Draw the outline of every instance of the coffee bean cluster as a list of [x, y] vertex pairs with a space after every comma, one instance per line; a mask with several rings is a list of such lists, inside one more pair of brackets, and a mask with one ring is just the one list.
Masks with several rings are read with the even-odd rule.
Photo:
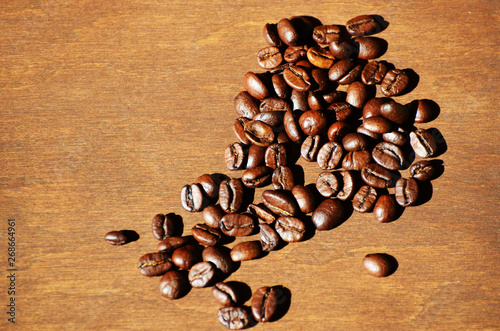
[[[192, 288], [211, 287], [216, 301], [222, 306], [218, 313], [219, 322], [231, 329], [242, 329], [252, 321], [269, 322], [284, 301], [279, 287], [262, 286], [253, 294], [250, 308], [243, 306], [238, 289], [223, 280], [235, 271], [237, 263], [258, 258], [286, 244], [306, 240], [311, 233], [333, 229], [346, 220], [351, 210], [362, 213], [373, 212], [374, 219], [383, 223], [394, 221], [401, 215], [403, 208], [421, 203], [424, 194], [421, 184], [439, 176], [441, 162], [427, 159], [441, 153], [443, 141], [435, 131], [418, 128], [414, 124], [430, 122], [437, 117], [440, 108], [431, 100], [416, 100], [404, 106], [393, 98], [411, 91], [415, 84], [412, 80], [412, 72], [379, 59], [389, 49], [386, 41], [373, 35], [384, 30], [386, 22], [377, 15], [361, 15], [350, 20], [344, 25], [324, 25], [313, 17], [297, 16], [264, 25], [263, 36], [268, 45], [257, 52], [257, 62], [262, 70], [247, 72], [243, 77], [243, 89], [234, 99], [236, 117], [233, 128], [237, 141], [228, 145], [224, 152], [226, 169], [237, 175], [205, 174], [181, 188], [181, 204], [186, 211], [201, 213], [202, 222], [192, 227], [190, 236], [182, 236], [178, 229], [180, 222], [175, 214], [157, 214], [152, 221], [152, 234], [160, 241], [156, 252], [146, 254], [139, 259], [138, 269], [144, 276], [160, 276], [160, 295], [169, 300], [183, 297]], [[397, 261], [389, 254], [371, 253], [366, 255], [362, 263], [369, 274], [378, 277], [389, 276], [397, 267]], [[316, 182], [305, 185], [297, 163], [300, 158], [317, 164], [318, 172]], [[106, 238], [112, 244], [124, 244], [128, 240], [118, 232], [109, 232]], [[247, 237], [259, 233], [260, 240], [241, 240], [230, 249], [225, 245], [238, 237]], [[410, 174], [405, 177], [400, 173], [406, 170]]]

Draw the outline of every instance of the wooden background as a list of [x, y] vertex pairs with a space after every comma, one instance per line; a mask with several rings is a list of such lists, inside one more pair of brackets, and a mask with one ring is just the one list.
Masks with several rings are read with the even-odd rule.
[[[312, 15], [326, 24], [342, 24], [360, 14], [379, 14], [391, 24], [380, 36], [388, 41], [390, 47], [383, 58], [401, 68], [412, 68], [421, 78], [414, 92], [396, 99], [403, 103], [424, 97], [436, 101], [442, 110], [438, 119], [420, 127], [440, 129], [448, 149], [441, 157], [446, 171], [433, 183], [432, 199], [423, 205], [407, 209], [399, 220], [389, 224], [378, 224], [371, 215], [355, 214], [337, 229], [317, 234], [306, 242], [292, 244], [259, 260], [246, 262], [228, 279], [246, 283], [253, 291], [263, 285], [282, 285], [292, 293], [288, 311], [280, 320], [251, 328], [257, 330], [500, 330], [498, 195], [499, 191], [498, 54], [498, 1], [270, 1], [46, 0], [4, 0], [0, 5], [0, 270], [6, 275], [8, 217], [17, 220], [16, 327], [20, 330], [224, 330], [217, 320], [217, 307], [208, 289], [193, 290], [181, 300], [169, 302], [158, 296], [158, 280], [141, 276], [136, 269], [137, 258], [156, 249], [156, 241], [150, 233], [150, 219], [157, 213], [175, 212], [183, 217], [186, 232], [201, 218], [182, 209], [179, 198], [180, 188], [202, 174], [220, 172], [240, 177], [241, 172], [230, 173], [223, 164], [223, 149], [236, 139], [232, 131], [234, 96], [243, 89], [242, 78], [247, 71], [259, 71], [255, 53], [266, 45], [261, 35], [264, 24], [295, 15]], [[400, 265], [395, 274], [382, 280], [369, 276], [360, 265], [365, 253], [386, 252], [396, 257]], [[138, 232], [141, 239], [122, 248], [104, 243], [104, 233], [117, 229], [130, 229]], [[6, 313], [8, 279], [0, 277], [0, 329], [11, 329]], [[319, 169], [300, 161], [306, 172], [306, 184], [314, 181]]]

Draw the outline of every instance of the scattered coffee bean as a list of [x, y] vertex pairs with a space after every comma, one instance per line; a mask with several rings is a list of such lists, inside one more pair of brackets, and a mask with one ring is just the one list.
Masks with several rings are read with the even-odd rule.
[[341, 224], [344, 219], [344, 208], [342, 204], [339, 200], [335, 199], [326, 199], [316, 208], [311, 217], [311, 219], [315, 226], [318, 231], [329, 230]]
[[395, 179], [395, 175], [385, 168], [377, 164], [373, 163], [369, 164], [361, 170], [361, 176], [363, 180], [367, 184], [373, 187], [378, 188], [386, 188], [391, 187]]
[[245, 148], [243, 144], [239, 142], [236, 142], [231, 144], [226, 148], [224, 156], [226, 166], [228, 170], [236, 170], [241, 169], [244, 167], [246, 160], [245, 152]]
[[239, 262], [259, 258], [262, 253], [262, 247], [260, 241], [249, 241], [245, 242], [242, 242], [235, 245], [232, 249], [230, 254], [231, 258], [234, 262]]
[[437, 144], [432, 134], [428, 130], [422, 129], [417, 129], [417, 130], [410, 132], [410, 143], [415, 153], [419, 156], [423, 158], [434, 156], [437, 152]]
[[163, 240], [174, 235], [175, 231], [174, 232], [175, 226], [175, 220], [172, 214], [163, 215], [165, 214], [157, 214], [152, 220], [152, 232], [155, 238], [159, 240]]
[[202, 260], [207, 262], [211, 262], [216, 268], [216, 270], [223, 274], [229, 274], [233, 271], [234, 267], [233, 262], [230, 256], [228, 251], [226, 252], [226, 247], [216, 246], [209, 247], [205, 247], [202, 252]]
[[409, 78], [406, 72], [402, 70], [396, 69], [392, 69], [387, 72], [381, 84], [381, 92], [386, 96], [390, 97], [399, 95], [405, 91], [409, 83]]
[[316, 188], [319, 193], [323, 196], [327, 198], [335, 196], [339, 192], [340, 188], [339, 182], [336, 174], [328, 171], [324, 171], [318, 175], [316, 182]]
[[377, 277], [385, 277], [391, 275], [395, 271], [395, 267], [394, 263], [395, 259], [391, 256], [386, 254], [380, 253], [376, 253], [372, 254], [368, 254], [364, 257], [363, 261], [363, 265], [370, 275]]
[[192, 212], [199, 212], [204, 208], [207, 203], [203, 189], [200, 184], [195, 183], [190, 185], [185, 185], [181, 190], [181, 203], [185, 210]]
[[335, 142], [327, 142], [322, 146], [318, 152], [317, 158], [317, 162], [319, 167], [324, 170], [333, 170], [338, 166], [341, 161], [344, 151], [342, 147], [339, 143]]
[[299, 218], [288, 216], [280, 216], [276, 221], [275, 228], [277, 233], [279, 234], [280, 238], [287, 242], [296, 242], [302, 240], [305, 234], [306, 229], [305, 225]]
[[302, 185], [295, 185], [291, 191], [302, 213], [307, 214], [313, 211], [316, 205], [315, 200], [313, 193], [309, 188]]
[[219, 202], [220, 206], [225, 212], [230, 213], [234, 213], [238, 212], [241, 208], [243, 203], [244, 193], [244, 186], [241, 180], [237, 178], [232, 178], [222, 182], [219, 189]]
[[150, 253], [144, 255], [139, 259], [138, 266], [139, 272], [145, 276], [151, 277], [156, 276], [162, 275], [173, 267], [173, 265], [168, 254], [165, 252], [156, 252]]
[[207, 286], [213, 279], [215, 275], [215, 267], [212, 263], [208, 262], [200, 262], [194, 265], [193, 265], [189, 272], [188, 277], [190, 283], [193, 288], [201, 288]]
[[347, 32], [353, 36], [358, 36], [371, 35], [381, 31], [381, 26], [373, 16], [369, 15], [361, 15], [349, 20], [346, 24]]
[[188, 270], [195, 264], [201, 260], [201, 251], [200, 247], [193, 245], [187, 245], [176, 248], [172, 254], [172, 261], [175, 265], [181, 269]]
[[293, 172], [290, 167], [285, 166], [281, 166], [277, 168], [273, 171], [272, 178], [272, 183], [275, 190], [291, 190], [294, 186], [294, 181]]
[[157, 249], [161, 252], [168, 252], [173, 251], [179, 247], [194, 243], [191, 237], [184, 237], [176, 236], [174, 237], [170, 237], [158, 243]]
[[106, 232], [105, 239], [109, 244], [114, 245], [123, 245], [128, 243], [129, 242], [129, 238], [127, 236], [124, 232], [125, 231], [111, 231], [107, 233]]
[[171, 300], [177, 299], [183, 296], [189, 289], [189, 281], [187, 277], [183, 272], [179, 271], [172, 270], [167, 272], [161, 277], [160, 282], [160, 295], [164, 298]]
[[219, 309], [218, 314], [218, 319], [220, 323], [226, 327], [231, 330], [237, 330], [245, 328], [249, 323], [249, 315], [246, 309], [242, 307], [236, 307], [230, 306], [228, 307], [223, 307]]
[[415, 179], [411, 178], [401, 178], [396, 182], [395, 189], [395, 196], [397, 201], [400, 205], [404, 207], [414, 205], [417, 201], [419, 193], [418, 183]]
[[392, 222], [397, 217], [398, 211], [398, 205], [393, 195], [381, 195], [378, 199], [373, 209], [373, 214], [375, 218], [378, 222], [385, 223]]
[[206, 207], [205, 207], [202, 212], [202, 218], [205, 224], [213, 228], [219, 228], [219, 225], [220, 221], [225, 214], [225, 213], [220, 206], [221, 205], [210, 205]]
[[293, 216], [299, 213], [300, 209], [293, 195], [289, 191], [281, 190], [267, 190], [262, 193], [262, 201], [273, 213], [284, 216]]
[[259, 223], [260, 233], [260, 241], [262, 248], [263, 252], [268, 252], [273, 250], [276, 249], [280, 242], [280, 237], [276, 231], [269, 224], [265, 223]]
[[231, 284], [223, 282], [217, 282], [212, 289], [212, 293], [215, 299], [218, 304], [224, 307], [235, 306], [239, 301], [239, 297], [238, 292]]
[[228, 236], [232, 236], [237, 237], [246, 236], [250, 235], [254, 231], [255, 225], [254, 219], [250, 215], [233, 213], [231, 214], [227, 214], [221, 219], [220, 224], [220, 228], [223, 233]]
[[407, 162], [402, 150], [396, 145], [388, 142], [382, 142], [377, 144], [372, 151], [372, 156], [375, 161], [380, 165], [385, 168], [391, 170], [397, 170], [401, 169], [405, 166]]
[[250, 204], [247, 208], [247, 212], [251, 214], [257, 218], [263, 221], [268, 224], [270, 224], [274, 222], [277, 217], [273, 212], [262, 203], [258, 203], [260, 204]]
[[363, 185], [358, 191], [353, 198], [352, 202], [353, 204], [353, 209], [358, 212], [363, 213], [368, 212], [372, 210], [376, 202], [378, 195], [376, 190], [372, 187], [368, 185]]
[[205, 224], [197, 224], [192, 228], [192, 232], [193, 236], [197, 241], [203, 245], [208, 246], [213, 246], [217, 245], [221, 241], [222, 235], [221, 231], [218, 229], [210, 227]]
[[427, 181], [433, 179], [436, 174], [436, 167], [429, 161], [425, 160], [421, 160], [416, 162], [411, 165], [410, 170], [412, 177], [421, 181]]
[[271, 320], [277, 310], [278, 304], [278, 296], [273, 287], [269, 287], [265, 286], [260, 288], [256, 290], [252, 297], [251, 302], [251, 309], [253, 316], [257, 322], [265, 323]]
[[273, 173], [273, 169], [269, 167], [265, 166], [259, 166], [246, 170], [242, 175], [241, 180], [246, 187], [251, 188], [255, 188], [267, 186], [271, 182]]

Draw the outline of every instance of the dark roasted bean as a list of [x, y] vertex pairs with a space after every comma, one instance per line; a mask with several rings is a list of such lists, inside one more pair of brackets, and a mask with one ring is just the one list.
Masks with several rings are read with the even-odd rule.
[[177, 299], [181, 297], [188, 291], [189, 287], [189, 282], [187, 276], [182, 272], [173, 270], [169, 271], [162, 276], [160, 280], [160, 294], [163, 298], [171, 300]]
[[335, 102], [328, 106], [327, 110], [325, 112], [326, 116], [329, 120], [330, 122], [335, 121], [344, 121], [349, 119], [354, 113], [354, 109], [352, 105], [346, 102]]
[[372, 254], [367, 254], [364, 258], [362, 262], [363, 265], [369, 274], [375, 277], [385, 277], [390, 275], [394, 272], [396, 267], [394, 264], [395, 259], [391, 256], [386, 254], [380, 253], [376, 253]]
[[282, 75], [283, 74], [274, 74], [271, 79], [275, 94], [280, 98], [285, 99], [286, 99], [290, 98], [292, 89], [291, 89], [285, 81]]
[[335, 58], [340, 59], [352, 59], [357, 57], [359, 51], [357, 46], [352, 38], [347, 40], [332, 41], [329, 45], [330, 51]]
[[345, 156], [342, 163], [342, 167], [346, 170], [354, 170], [358, 171], [365, 167], [366, 166], [372, 161], [371, 152], [366, 150], [361, 150], [363, 151], [358, 151], [348, 152]]
[[255, 115], [259, 113], [259, 106], [260, 102], [246, 91], [242, 91], [235, 97], [234, 102], [236, 112], [239, 117], [244, 117], [250, 119], [252, 119]]
[[395, 179], [395, 175], [385, 168], [380, 165], [375, 163], [371, 163], [364, 167], [361, 171], [361, 176], [364, 182], [369, 185], [376, 188], [386, 188], [391, 187]]
[[335, 25], [322, 25], [316, 26], [313, 30], [313, 34], [312, 36], [315, 41], [320, 44], [329, 44], [333, 41], [337, 41], [345, 38], [345, 33], [341, 26]]
[[246, 309], [242, 307], [236, 307], [230, 306], [228, 307], [223, 307], [219, 309], [218, 314], [218, 318], [219, 322], [227, 328], [231, 330], [237, 330], [245, 328], [249, 323], [249, 315]]
[[380, 109], [380, 112], [382, 116], [397, 124], [403, 124], [407, 122], [409, 118], [409, 112], [407, 108], [403, 105], [392, 100], [390, 100], [383, 104]]
[[313, 211], [316, 205], [315, 200], [313, 193], [309, 188], [302, 185], [295, 185], [292, 190], [292, 193], [296, 200], [302, 213], [307, 214]]
[[375, 18], [371, 15], [360, 15], [349, 20], [346, 24], [346, 28], [348, 33], [353, 36], [361, 36], [374, 34], [381, 31], [381, 27]]
[[296, 242], [302, 240], [305, 234], [306, 227], [304, 223], [299, 219], [295, 217], [287, 216], [280, 216], [276, 221], [275, 227], [276, 231], [283, 240], [287, 242]]
[[260, 288], [256, 290], [252, 297], [251, 302], [251, 310], [254, 317], [256, 321], [262, 323], [270, 321], [273, 317], [278, 307], [278, 296], [274, 289], [275, 288], [265, 286]]
[[404, 207], [414, 205], [417, 201], [419, 194], [419, 189], [417, 181], [413, 178], [401, 178], [396, 182], [395, 189], [395, 194], [396, 200], [398, 204]]
[[287, 111], [284, 116], [284, 120], [283, 121], [285, 130], [288, 136], [293, 142], [297, 142], [301, 140], [303, 135], [302, 131], [298, 123], [298, 119], [301, 115], [300, 111]]
[[215, 275], [215, 267], [212, 263], [208, 262], [200, 262], [194, 265], [193, 265], [188, 274], [188, 279], [190, 283], [193, 288], [201, 288], [207, 286], [213, 279]]
[[225, 212], [230, 213], [235, 213], [239, 211], [243, 203], [244, 193], [244, 186], [241, 180], [236, 178], [231, 178], [233, 179], [225, 180], [220, 184], [219, 193], [219, 202], [220, 206]]
[[245, 132], [245, 136], [254, 144], [258, 146], [266, 147], [275, 141], [275, 135], [272, 128], [268, 125], [260, 121], [251, 120], [245, 124], [244, 128]]
[[274, 46], [269, 46], [260, 50], [257, 55], [257, 59], [258, 63], [262, 68], [267, 69], [271, 69], [275, 68], [280, 65], [283, 60], [283, 56], [281, 53], [279, 48]]
[[263, 32], [264, 39], [265, 39], [267, 43], [271, 46], [275, 46], [279, 47], [283, 45], [283, 43], [280, 38], [277, 29], [277, 24], [270, 23], [266, 23], [264, 27]]
[[193, 236], [197, 241], [203, 245], [208, 246], [215, 246], [221, 241], [222, 235], [221, 231], [218, 229], [210, 227], [205, 224], [196, 224], [192, 229]]
[[123, 245], [129, 242], [129, 239], [124, 231], [111, 231], [107, 233], [106, 232], [105, 239], [109, 244], [114, 245]]
[[185, 210], [192, 212], [196, 212], [200, 211], [205, 207], [208, 202], [206, 198], [202, 186], [199, 184], [195, 183], [190, 185], [185, 185], [181, 190], [181, 203]]
[[168, 254], [165, 252], [155, 252], [153, 253], [149, 253], [144, 255], [139, 259], [138, 266], [139, 272], [145, 276], [149, 277], [162, 275], [173, 267], [173, 265]]
[[402, 70], [396, 69], [392, 69], [387, 72], [381, 84], [381, 92], [388, 97], [395, 96], [399, 95], [405, 91], [409, 83], [409, 78], [406, 72]]
[[346, 102], [355, 107], [361, 110], [368, 99], [369, 93], [366, 85], [359, 81], [355, 81], [349, 85], [346, 91], [347, 93]]
[[423, 129], [418, 129], [411, 132], [410, 135], [410, 143], [415, 153], [419, 156], [423, 158], [434, 156], [437, 152], [437, 144], [433, 136], [430, 131]]
[[248, 150], [247, 164], [246, 167], [248, 169], [263, 165], [265, 164], [265, 152], [266, 148], [264, 147], [259, 146], [255, 145], [251, 145]]
[[289, 191], [281, 190], [267, 190], [262, 193], [262, 201], [273, 213], [284, 216], [293, 216], [299, 213], [300, 209], [293, 195]]
[[245, 154], [245, 147], [240, 142], [236, 142], [231, 144], [226, 147], [224, 157], [226, 166], [228, 170], [236, 170], [241, 169], [244, 167], [246, 159]]
[[353, 209], [358, 212], [363, 213], [368, 212], [372, 210], [376, 202], [378, 195], [376, 191], [373, 187], [367, 185], [363, 185], [358, 191], [353, 198], [352, 202], [353, 204]]
[[381, 116], [381, 112], [380, 110], [381, 106], [389, 100], [391, 100], [388, 98], [373, 98], [369, 100], [368, 100], [364, 106], [363, 109], [363, 119], [365, 119], [376, 116]]
[[385, 118], [381, 116], [374, 116], [368, 118], [364, 120], [362, 126], [369, 131], [381, 134], [386, 133], [391, 131], [392, 127], [392, 125], [390, 121]]
[[275, 143], [268, 146], [265, 153], [265, 162], [266, 166], [275, 169], [279, 167], [287, 164], [287, 153], [285, 145], [279, 143]]
[[329, 128], [327, 132], [328, 139], [331, 141], [335, 141], [338, 142], [342, 140], [344, 136], [345, 136], [353, 130], [351, 126], [348, 122], [343, 121], [340, 121], [333, 123]]
[[203, 249], [202, 253], [202, 257], [203, 261], [211, 262], [217, 269], [217, 271], [227, 275], [231, 273], [234, 269], [233, 262], [229, 254], [229, 250], [219, 246], [212, 247], [207, 247]]
[[404, 129], [400, 128], [396, 129], [398, 130], [382, 134], [382, 136], [383, 140], [394, 144], [399, 146], [403, 146], [409, 143], [409, 135]]
[[247, 236], [253, 233], [255, 227], [255, 223], [253, 218], [249, 215], [245, 214], [227, 214], [220, 220], [220, 229], [225, 235], [232, 236], [236, 237]]
[[372, 151], [372, 158], [380, 165], [387, 169], [392, 170], [397, 170], [402, 169], [406, 164], [406, 159], [401, 149], [397, 145], [387, 142], [381, 142], [376, 145]]
[[433, 120], [438, 116], [439, 112], [439, 106], [430, 100], [424, 99], [422, 100], [415, 100], [410, 103], [409, 108], [411, 109], [410, 113], [415, 114], [414, 123], [425, 123], [429, 122]]
[[[263, 74], [256, 74], [252, 72], [247, 72], [243, 78], [243, 84], [246, 91], [253, 97], [259, 100], [261, 100], [269, 96], [270, 92], [268, 87], [270, 84], [267, 79]], [[243, 113], [242, 116], [250, 118], [254, 117], [245, 116]]]
[[295, 63], [299, 61], [307, 58], [307, 53], [308, 47], [306, 46], [289, 46], [284, 52], [284, 58], [286, 62], [291, 63]]
[[223, 307], [234, 306], [240, 301], [239, 297], [238, 292], [235, 287], [229, 283], [221, 282], [217, 282], [212, 289], [212, 293], [216, 301]]
[[195, 182], [201, 185], [208, 198], [213, 201], [217, 201], [219, 192], [219, 188], [220, 182], [224, 179], [225, 175], [211, 174], [205, 174], [198, 177]]
[[155, 238], [159, 240], [163, 240], [167, 238], [173, 236], [174, 232], [175, 225], [175, 220], [173, 214], [166, 214], [168, 215], [161, 214], [157, 214], [152, 220], [152, 232]]
[[268, 185], [271, 181], [273, 172], [273, 169], [266, 166], [259, 166], [246, 170], [242, 175], [241, 180], [246, 187], [253, 188], [263, 187]]
[[219, 228], [219, 223], [222, 218], [225, 214], [225, 213], [220, 206], [221, 205], [210, 205], [206, 207], [205, 207], [202, 212], [202, 218], [205, 224], [213, 228]]
[[344, 218], [344, 207], [340, 201], [336, 199], [326, 199], [316, 208], [311, 217], [312, 222], [314, 223], [317, 230], [320, 231], [329, 230], [341, 224]]
[[300, 91], [309, 91], [312, 86], [312, 79], [306, 69], [300, 66], [293, 66], [286, 68], [283, 72], [283, 77], [288, 85], [294, 89]]
[[318, 166], [323, 170], [332, 170], [336, 168], [340, 164], [344, 151], [342, 147], [339, 143], [335, 142], [326, 142], [321, 148], [318, 152], [317, 159]]
[[309, 136], [313, 136], [318, 135], [326, 131], [328, 127], [328, 121], [323, 112], [318, 110], [310, 110], [303, 113], [300, 117], [298, 122], [302, 130], [305, 134]]
[[368, 60], [377, 58], [381, 56], [386, 52], [387, 48], [387, 42], [383, 39], [375, 37], [361, 37], [363, 36], [354, 38], [354, 42], [358, 45], [358, 58]]
[[261, 112], [285, 112], [289, 110], [292, 110], [292, 106], [291, 103], [287, 100], [282, 99], [277, 97], [268, 97], [261, 101], [259, 108]]
[[318, 192], [323, 196], [328, 198], [335, 196], [339, 192], [340, 188], [339, 181], [335, 173], [326, 171], [319, 174], [316, 181], [316, 187]]
[[185, 270], [189, 270], [192, 266], [201, 260], [201, 251], [200, 247], [192, 245], [187, 245], [176, 248], [172, 254], [172, 262], [178, 267]]
[[247, 212], [251, 214], [257, 218], [263, 221], [268, 224], [270, 224], [274, 222], [277, 217], [273, 212], [262, 203], [258, 203], [260, 204], [250, 204], [247, 209]]
[[281, 166], [277, 168], [273, 171], [272, 178], [272, 183], [275, 190], [293, 190], [291, 189], [295, 186], [294, 183], [294, 179], [292, 169], [287, 166]]
[[235, 262], [250, 260], [258, 258], [262, 253], [262, 247], [260, 241], [249, 241], [245, 242], [241, 242], [235, 245], [232, 249], [230, 255], [232, 260]]
[[313, 136], [307, 136], [307, 137], [303, 142], [301, 146], [301, 155], [305, 160], [309, 162], [313, 162], [316, 161], [316, 158], [320, 148], [321, 139], [320, 135], [317, 135]]
[[368, 140], [366, 136], [359, 133], [348, 133], [342, 140], [342, 144], [345, 150], [348, 151], [359, 151], [367, 149], [369, 144]]
[[262, 248], [263, 252], [268, 252], [273, 250], [276, 249], [280, 242], [280, 237], [277, 233], [269, 224], [265, 223], [259, 223], [260, 233], [260, 241]]
[[378, 222], [385, 223], [393, 221], [397, 217], [398, 211], [398, 205], [393, 195], [381, 195], [377, 200], [373, 209], [373, 214], [375, 218]]
[[352, 172], [348, 171], [341, 171], [340, 174], [342, 177], [342, 190], [338, 191], [337, 198], [344, 201], [352, 199], [355, 193], [355, 180], [353, 175]]
[[283, 42], [289, 46], [294, 46], [298, 45], [299, 41], [299, 33], [296, 29], [292, 21], [288, 19], [284, 18], [277, 23], [277, 30], [280, 38]]
[[425, 160], [421, 160], [416, 162], [411, 165], [410, 170], [412, 177], [421, 181], [426, 181], [430, 180], [434, 178], [436, 174], [436, 167], [429, 161]]
[[385, 76], [388, 70], [387, 66], [387, 62], [383, 61], [370, 61], [364, 68], [361, 75], [362, 82], [368, 85], [380, 84]]
[[329, 69], [334, 63], [335, 59], [333, 55], [331, 54], [327, 48], [323, 48], [318, 46], [312, 46], [314, 47], [310, 47], [307, 51], [307, 57], [310, 62], [315, 66], [324, 69]]
[[251, 119], [249, 119], [245, 117], [238, 117], [234, 122], [233, 127], [235, 134], [241, 143], [248, 145], [251, 143], [245, 135], [244, 130], [244, 125]]
[[173, 251], [178, 248], [182, 246], [184, 246], [193, 243], [193, 241], [191, 237], [180, 236], [176, 236], [174, 237], [170, 237], [158, 243], [157, 249], [160, 251], [168, 252]]

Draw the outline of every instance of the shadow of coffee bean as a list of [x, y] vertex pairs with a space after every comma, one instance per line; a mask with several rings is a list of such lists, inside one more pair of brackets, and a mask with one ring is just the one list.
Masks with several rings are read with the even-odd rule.
[[430, 128], [426, 131], [430, 132], [436, 143], [437, 147], [436, 153], [434, 153], [433, 157], [435, 157], [439, 156], [443, 154], [447, 151], [447, 145], [446, 141], [440, 131], [436, 128]]
[[405, 95], [413, 91], [418, 85], [420, 78], [420, 77], [413, 69], [407, 68], [402, 70], [407, 74], [408, 78], [408, 84], [405, 89], [404, 89], [400, 95], [400, 96]]
[[423, 181], [421, 182], [417, 181], [419, 190], [418, 197], [416, 203], [412, 206], [419, 206], [426, 203], [427, 202], [432, 198], [433, 192], [433, 187], [430, 181]]
[[277, 306], [275, 312], [273, 316], [269, 322], [273, 322], [279, 320], [284, 316], [285, 316], [289, 309], [291, 304], [291, 295], [292, 297], [291, 291], [287, 288], [280, 285], [272, 287], [274, 291], [276, 294]]
[[136, 231], [132, 230], [122, 230], [123, 235], [127, 238], [127, 243], [130, 243], [139, 240], [140, 236]]

